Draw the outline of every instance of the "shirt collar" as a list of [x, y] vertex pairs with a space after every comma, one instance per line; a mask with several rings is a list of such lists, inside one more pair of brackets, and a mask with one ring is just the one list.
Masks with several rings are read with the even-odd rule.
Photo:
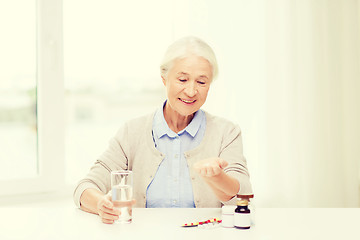
[[193, 137], [195, 137], [195, 136], [200, 128], [200, 127], [204, 113], [200, 108], [194, 115], [193, 119], [192, 120], [186, 128], [179, 132], [179, 135], [186, 131], [188, 133]]
[[177, 134], [171, 130], [168, 126], [166, 121], [164, 117], [163, 109], [166, 103], [166, 101], [165, 101], [162, 107], [157, 110], [154, 117], [154, 121], [153, 128], [154, 134], [156, 134], [158, 138], [160, 138], [166, 134], [167, 135], [172, 138], [174, 138], [178, 135], [185, 133], [183, 132], [187, 132], [190, 136], [195, 137], [195, 136], [200, 128], [201, 123], [204, 116], [204, 112], [200, 109], [196, 112], [192, 120], [185, 129], [184, 129]]

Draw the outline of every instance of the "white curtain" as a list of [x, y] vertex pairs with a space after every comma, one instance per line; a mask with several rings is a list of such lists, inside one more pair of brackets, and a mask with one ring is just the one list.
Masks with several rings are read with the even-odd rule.
[[227, 117], [240, 124], [243, 131], [244, 149], [248, 162], [256, 198], [256, 205], [260, 207], [359, 207], [360, 113], [360, 66], [359, 62], [360, 52], [359, 19], [360, 5], [358, 0], [298, 0], [212, 1], [196, 0], [188, 3], [185, 19], [175, 21], [174, 37], [193, 34], [210, 40], [219, 58], [220, 74], [218, 81], [213, 85], [205, 108], [211, 112]]
[[269, 204], [274, 206], [347, 207], [357, 207], [359, 194], [358, 189], [358, 165], [360, 141], [359, 134], [359, 81], [359, 21], [357, 1], [267, 1], [266, 14], [266, 84], [264, 103], [265, 118], [261, 123], [263, 157], [260, 161], [267, 165], [264, 172], [268, 183], [261, 185]]

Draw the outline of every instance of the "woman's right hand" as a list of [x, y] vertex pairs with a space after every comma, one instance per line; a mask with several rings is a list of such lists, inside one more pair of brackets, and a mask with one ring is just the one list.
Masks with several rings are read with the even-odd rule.
[[111, 195], [110, 194], [106, 194], [101, 198], [100, 199], [97, 204], [97, 210], [98, 214], [101, 218], [103, 223], [110, 224], [114, 223], [114, 221], [119, 219], [119, 217], [121, 214], [120, 208], [123, 207], [130, 207], [136, 203], [136, 201], [134, 198], [133, 200], [128, 202], [124, 202], [124, 203], [115, 207], [111, 199]]
[[119, 204], [115, 207], [113, 202], [111, 198], [111, 192], [105, 195], [100, 190], [90, 188], [85, 190], [81, 196], [80, 201], [80, 208], [85, 211], [96, 214], [100, 216], [103, 223], [111, 224], [118, 219], [121, 214], [120, 207], [130, 207], [136, 203], [136, 201], [134, 198], [132, 201], [126, 202], [122, 204]]
[[118, 219], [121, 213], [119, 208], [114, 208], [114, 205], [112, 201], [111, 202], [111, 197], [108, 193], [101, 198], [100, 199], [97, 204], [97, 212], [98, 214], [101, 218], [103, 223], [111, 224], [115, 222], [114, 221]]

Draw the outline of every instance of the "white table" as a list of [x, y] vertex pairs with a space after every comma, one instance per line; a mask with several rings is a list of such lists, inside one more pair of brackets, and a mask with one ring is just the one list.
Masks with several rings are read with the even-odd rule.
[[221, 209], [133, 209], [133, 223], [124, 225], [118, 224], [108, 225], [102, 223], [97, 215], [86, 213], [70, 205], [65, 206], [29, 207], [0, 207], [0, 239], [49, 239], [53, 240], [58, 239], [183, 239], [187, 240], [196, 239], [293, 239], [335, 239], [339, 240], [346, 239], [360, 239], [360, 209], [270, 209], [255, 209], [255, 225], [249, 230], [240, 230], [233, 228], [229, 229], [220, 227], [210, 229], [188, 228], [181, 228], [182, 223], [193, 222], [221, 216]]

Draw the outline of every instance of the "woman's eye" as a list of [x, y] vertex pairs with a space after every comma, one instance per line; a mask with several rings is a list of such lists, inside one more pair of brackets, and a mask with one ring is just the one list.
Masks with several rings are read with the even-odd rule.
[[188, 80], [184, 79], [179, 79], [180, 82], [186, 82]]
[[205, 83], [206, 82], [200, 81], [198, 81], [199, 84], [204, 85]]

